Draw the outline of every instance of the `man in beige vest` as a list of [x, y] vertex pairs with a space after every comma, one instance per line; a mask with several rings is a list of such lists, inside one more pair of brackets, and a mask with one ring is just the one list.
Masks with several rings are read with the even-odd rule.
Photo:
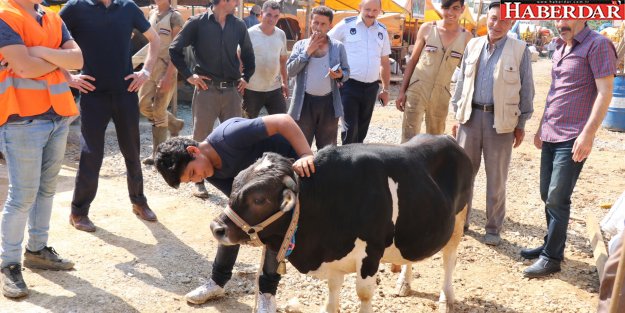
[[471, 34], [459, 25], [458, 20], [464, 10], [464, 0], [444, 0], [442, 4], [443, 20], [435, 22], [423, 24], [419, 30], [411, 57], [407, 65], [399, 95], [396, 101], [397, 110], [403, 111], [402, 144], [419, 133], [425, 115], [426, 132], [432, 134], [440, 134], [444, 133], [450, 97], [450, 83], [453, 72], [459, 64], [468, 41], [472, 38]]
[[[500, 233], [505, 215], [505, 190], [512, 148], [520, 146], [525, 134], [524, 127], [526, 121], [532, 116], [534, 92], [530, 54], [524, 42], [506, 36], [514, 21], [501, 19], [499, 2], [492, 2], [489, 6], [487, 21], [488, 35], [470, 40], [466, 48], [460, 74], [452, 102], [458, 123], [452, 127], [452, 132], [469, 156], [473, 164], [474, 176], [478, 171], [483, 153], [487, 181], [486, 192], [486, 227], [485, 244], [497, 245], [501, 242]], [[471, 207], [469, 200], [469, 215]]]
[[158, 145], [167, 139], [168, 129], [172, 137], [177, 136], [184, 125], [183, 120], [175, 118], [167, 109], [175, 91], [177, 72], [176, 68], [170, 61], [169, 50], [169, 46], [173, 39], [179, 32], [183, 24], [182, 17], [180, 13], [172, 9], [170, 5], [170, 0], [155, 0], [157, 7], [150, 11], [148, 20], [159, 35], [160, 39], [159, 55], [148, 81], [143, 85], [139, 91], [139, 104], [141, 113], [152, 123], [153, 146], [152, 155], [142, 162], [147, 165], [154, 165], [154, 158]]

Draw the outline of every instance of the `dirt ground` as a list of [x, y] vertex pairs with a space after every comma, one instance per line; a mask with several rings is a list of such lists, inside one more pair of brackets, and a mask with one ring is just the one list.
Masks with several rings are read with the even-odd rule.
[[[69, 225], [68, 220], [79, 151], [76, 127], [73, 132], [59, 179], [52, 217], [49, 243], [63, 256], [76, 262], [75, 270], [67, 272], [52, 272], [26, 269], [23, 274], [31, 293], [29, 297], [19, 300], [9, 300], [0, 296], [0, 312], [250, 312], [254, 305], [254, 277], [261, 252], [258, 248], [245, 247], [241, 250], [233, 279], [226, 285], [227, 295], [223, 299], [197, 306], [185, 303], [184, 294], [203, 283], [209, 277], [216, 244], [207, 226], [226, 203], [226, 199], [211, 188], [212, 197], [204, 201], [191, 196], [192, 186], [182, 186], [177, 190], [169, 188], [151, 166], [144, 166], [145, 194], [160, 220], [156, 223], [145, 222], [134, 217], [126, 192], [125, 168], [115, 140], [115, 131], [111, 124], [108, 131], [106, 153], [97, 196], [91, 207], [90, 216], [98, 228], [95, 233], [79, 232]], [[514, 150], [508, 185], [507, 215], [500, 246], [494, 248], [483, 244], [484, 228], [485, 179], [483, 171], [478, 175], [471, 226], [460, 245], [454, 280], [456, 312], [592, 312], [596, 310], [599, 282], [586, 232], [585, 218], [591, 214], [599, 219], [608, 211], [600, 208], [601, 204], [614, 202], [625, 189], [625, 134], [599, 130], [594, 149], [586, 164], [574, 193], [572, 216], [562, 272], [548, 278], [530, 280], [522, 277], [522, 270], [532, 263], [519, 258], [520, 248], [539, 245], [545, 232], [544, 213], [538, 190], [540, 151], [533, 147], [532, 139], [542, 112], [550, 81], [550, 61], [541, 60], [533, 64], [536, 92], [534, 115], [527, 125], [527, 134], [522, 146]], [[442, 281], [441, 257], [437, 255], [431, 259], [414, 265], [415, 279], [412, 284], [413, 293], [401, 299], [393, 295], [397, 274], [390, 273], [387, 266], [381, 265], [380, 282], [374, 301], [375, 312], [432, 312], [437, 310], [437, 300]], [[303, 312], [318, 312], [326, 296], [326, 283], [298, 273], [291, 266], [278, 289], [278, 305], [282, 311], [288, 302], [298, 301]], [[368, 142], [398, 143], [402, 115], [392, 106], [375, 110]], [[347, 277], [342, 291], [342, 312], [358, 311], [353, 275]], [[142, 155], [147, 157], [150, 147], [150, 125], [142, 120]], [[0, 199], [5, 200], [7, 186], [6, 165], [0, 164]], [[186, 125], [183, 135], [190, 134], [190, 127]], [[188, 109], [181, 105], [183, 116]], [[398, 93], [395, 85], [393, 97]]]

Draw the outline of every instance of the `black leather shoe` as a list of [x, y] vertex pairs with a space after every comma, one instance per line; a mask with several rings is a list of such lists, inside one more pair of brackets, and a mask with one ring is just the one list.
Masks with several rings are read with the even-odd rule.
[[544, 247], [542, 246], [539, 247], [531, 249], [522, 249], [520, 252], [521, 257], [525, 258], [526, 259], [534, 259], [539, 257], [542, 252]]
[[547, 276], [554, 273], [561, 271], [560, 261], [551, 260], [544, 257], [540, 257], [536, 262], [523, 271], [524, 277], [531, 278], [535, 278]]

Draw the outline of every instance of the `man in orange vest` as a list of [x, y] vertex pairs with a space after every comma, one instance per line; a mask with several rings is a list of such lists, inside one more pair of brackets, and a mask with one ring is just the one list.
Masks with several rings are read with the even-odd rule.
[[[78, 0], [70, 2], [59, 12], [70, 32], [83, 51], [84, 57], [84, 65], [80, 75], [72, 75], [69, 84], [81, 92], [81, 153], [71, 208], [70, 224], [80, 231], [94, 232], [96, 228], [88, 216], [90, 206], [96, 195], [100, 169], [103, 161], [106, 126], [112, 120], [115, 125], [119, 147], [125, 161], [127, 173], [128, 194], [132, 205], [132, 212], [143, 220], [156, 221], [157, 217], [148, 205], [144, 191], [140, 155], [138, 89], [149, 79], [157, 58], [160, 41], [159, 37], [137, 5], [132, 0]], [[149, 40], [149, 47], [143, 70], [133, 73], [130, 51], [130, 40], [133, 29], [139, 30]]]
[[14, 298], [26, 296], [29, 291], [22, 276], [21, 261], [22, 244], [27, 221], [29, 234], [24, 259], [24, 267], [53, 270], [70, 270], [74, 264], [70, 261], [61, 258], [52, 247], [47, 246], [50, 219], [57, 178], [64, 155], [71, 116], [77, 115], [78, 111], [67, 82], [60, 68], [71, 69], [80, 68], [83, 63], [81, 51], [70, 35], [59, 16], [31, 0], [4, 0], [0, 4], [0, 78], [0, 149], [6, 160], [10, 190], [3, 209], [0, 228], [1, 232], [0, 259], [2, 292], [5, 297]]

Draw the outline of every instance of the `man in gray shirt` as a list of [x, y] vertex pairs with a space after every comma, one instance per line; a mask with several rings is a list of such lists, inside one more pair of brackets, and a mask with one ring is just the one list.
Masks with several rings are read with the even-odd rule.
[[[525, 134], [524, 127], [526, 121], [532, 116], [534, 92], [530, 54], [523, 41], [507, 37], [507, 33], [511, 28], [513, 21], [500, 19], [500, 2], [492, 2], [489, 6], [487, 21], [488, 35], [472, 39], [466, 47], [459, 77], [454, 96], [451, 101], [459, 123], [452, 127], [452, 132], [471, 159], [475, 176], [479, 170], [482, 153], [484, 158], [487, 182], [486, 218], [487, 216], [485, 243], [497, 246], [501, 242], [500, 233], [505, 215], [505, 190], [512, 148], [520, 146]], [[468, 226], [469, 215], [466, 222], [465, 230]], [[471, 209], [471, 201], [469, 201], [469, 214]]]

